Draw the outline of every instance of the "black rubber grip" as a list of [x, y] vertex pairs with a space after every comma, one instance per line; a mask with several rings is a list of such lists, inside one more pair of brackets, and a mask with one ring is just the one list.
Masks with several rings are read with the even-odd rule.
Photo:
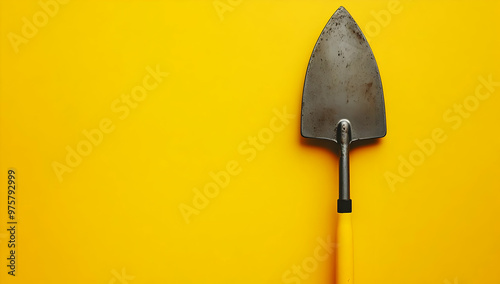
[[351, 199], [345, 200], [338, 199], [337, 205], [337, 209], [338, 213], [351, 213], [352, 211], [352, 201]]

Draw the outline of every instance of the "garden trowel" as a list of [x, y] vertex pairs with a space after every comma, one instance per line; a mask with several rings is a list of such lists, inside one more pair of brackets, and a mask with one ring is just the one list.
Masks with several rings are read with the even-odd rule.
[[371, 49], [365, 37], [352, 17], [345, 8], [340, 7], [333, 15], [324, 28], [316, 43], [308, 65], [303, 92], [301, 124], [301, 133], [304, 137], [330, 140], [336, 142], [340, 147], [339, 170], [339, 197], [337, 203], [338, 218], [337, 241], [337, 267], [336, 272], [337, 284], [353, 283], [353, 258], [351, 214], [352, 210], [352, 202], [350, 198], [349, 163], [349, 146], [352, 141], [384, 137], [386, 133], [386, 120], [382, 85], [377, 64]]

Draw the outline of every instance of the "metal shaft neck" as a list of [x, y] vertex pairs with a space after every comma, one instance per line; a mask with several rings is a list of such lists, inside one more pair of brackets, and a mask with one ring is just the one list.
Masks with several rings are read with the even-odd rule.
[[350, 198], [350, 190], [349, 157], [349, 147], [351, 140], [351, 129], [349, 121], [345, 120], [341, 120], [337, 126], [337, 140], [340, 146], [339, 174], [339, 188], [338, 211], [340, 213], [348, 213], [352, 211], [352, 202]]

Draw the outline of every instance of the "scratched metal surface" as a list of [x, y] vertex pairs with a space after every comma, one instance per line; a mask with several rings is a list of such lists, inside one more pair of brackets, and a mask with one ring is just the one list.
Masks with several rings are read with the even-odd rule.
[[351, 141], [382, 137], [386, 135], [386, 127], [383, 91], [378, 67], [371, 49], [365, 37], [356, 23], [347, 10], [342, 7], [335, 12], [326, 25], [316, 43], [310, 59], [304, 84], [302, 107], [301, 132], [304, 137], [328, 139], [337, 142], [336, 133], [336, 126], [341, 119], [347, 119], [351, 124]]

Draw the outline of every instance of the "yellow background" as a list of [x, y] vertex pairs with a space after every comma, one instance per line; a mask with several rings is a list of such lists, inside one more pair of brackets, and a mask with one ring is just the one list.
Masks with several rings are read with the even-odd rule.
[[[38, 1], [5, 1], [1, 2], [0, 107], [0, 167], [4, 187], [0, 196], [0, 283], [282, 283], [286, 272], [312, 258], [320, 240], [335, 235], [338, 157], [323, 143], [312, 143], [300, 137], [299, 128], [302, 84], [311, 51], [324, 25], [340, 4], [347, 8], [367, 36], [379, 66], [385, 93], [388, 134], [383, 140], [354, 148], [351, 155], [355, 274], [356, 283], [500, 283], [500, 209], [499, 162], [500, 86], [492, 87], [488, 99], [474, 101], [476, 89], [482, 84], [479, 77], [500, 81], [499, 1], [215, 1], [73, 1], [58, 5], [58, 10], [32, 37], [15, 48], [8, 35], [23, 35], [24, 16], [31, 23], [35, 14], [43, 10]], [[74, 149], [85, 137], [81, 131], [95, 129], [107, 117], [115, 127], [60, 183], [53, 169], [53, 162], [65, 163], [68, 146]], [[187, 223], [178, 207], [182, 204], [193, 206], [194, 188], [201, 189], [213, 180], [210, 173], [224, 170], [229, 162], [236, 161], [241, 172], [231, 177], [230, 183]], [[7, 168], [17, 169], [17, 277], [7, 276]], [[113, 102], [143, 82], [148, 67], [155, 68], [170, 74], [123, 120], [110, 108]], [[333, 283], [334, 256], [330, 256], [299, 281], [294, 283]], [[415, 140], [431, 139], [433, 130], [440, 128], [447, 138], [422, 158]], [[238, 148], [260, 133], [267, 141], [252, 160]], [[279, 124], [275, 112], [284, 110], [294, 115], [288, 124]], [[460, 125], [452, 107], [469, 103]], [[419, 161], [412, 171], [399, 169], [401, 159]], [[284, 127], [268, 138], [271, 121]], [[386, 176], [393, 174], [401, 178], [391, 187]], [[219, 14], [214, 5], [228, 4]]]

